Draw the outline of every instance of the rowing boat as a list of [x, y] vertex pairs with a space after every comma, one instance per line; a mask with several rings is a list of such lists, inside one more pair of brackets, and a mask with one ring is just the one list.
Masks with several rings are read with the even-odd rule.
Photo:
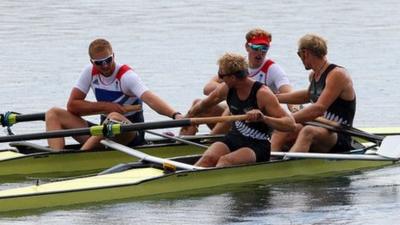
[[[87, 151], [77, 150], [81, 146], [77, 145], [70, 145], [65, 148], [71, 150], [55, 151], [39, 145], [28, 142], [11, 143], [11, 145], [17, 149], [3, 150], [0, 151], [0, 176], [2, 181], [19, 180], [28, 177], [42, 178], [45, 177], [61, 177], [77, 175], [86, 173], [97, 172], [115, 165], [119, 163], [125, 163], [138, 160], [120, 151], [113, 151], [109, 149], [102, 149]], [[146, 153], [162, 157], [171, 157], [187, 155], [201, 154], [204, 150], [195, 146], [174, 142], [167, 139], [158, 139], [154, 138], [148, 140], [147, 144], [135, 147]], [[209, 144], [221, 138], [221, 136], [199, 135], [185, 137], [183, 139], [204, 144]]]
[[[187, 191], [226, 185], [230, 185], [261, 181], [280, 181], [303, 176], [312, 176], [324, 174], [335, 174], [381, 167], [396, 164], [399, 159], [399, 146], [393, 146], [399, 144], [399, 136], [392, 136], [393, 141], [384, 142], [392, 137], [386, 138], [378, 150], [377, 155], [352, 157], [350, 154], [348, 159], [336, 159], [325, 154], [326, 158], [313, 158], [297, 159], [296, 156], [290, 155], [292, 158], [284, 160], [280, 159], [257, 163], [219, 168], [201, 168], [192, 165], [199, 156], [187, 156], [168, 159], [152, 156], [108, 140], [102, 140], [103, 144], [114, 149], [133, 155], [142, 161], [115, 166], [97, 175], [42, 184], [38, 183], [32, 186], [0, 191], [0, 212], [7, 212], [21, 210], [39, 209], [88, 203], [111, 201]], [[379, 154], [380, 149], [390, 149], [394, 147], [396, 153], [394, 158]]]
[[[0, 150], [0, 175], [1, 181], [20, 180], [29, 177], [41, 178], [48, 177], [61, 177], [78, 175], [87, 173], [98, 172], [119, 163], [123, 163], [135, 161], [136, 159], [118, 151], [110, 151], [110, 149], [105, 149], [89, 151], [79, 151], [80, 145], [71, 145], [66, 147], [67, 150], [56, 152], [52, 151], [46, 147], [28, 142], [15, 142], [10, 144], [17, 149]], [[200, 154], [205, 150], [189, 145], [163, 140], [151, 139], [150, 143], [136, 148], [149, 154], [161, 157], [171, 157], [196, 154]], [[394, 135], [400, 133], [400, 128], [394, 127], [382, 127], [380, 128], [365, 128], [363, 131], [372, 132], [377, 135]], [[222, 136], [197, 135], [184, 137], [183, 139], [209, 144]]]

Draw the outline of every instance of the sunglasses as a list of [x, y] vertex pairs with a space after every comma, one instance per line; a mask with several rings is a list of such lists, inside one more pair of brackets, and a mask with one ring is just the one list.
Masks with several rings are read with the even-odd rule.
[[303, 59], [304, 55], [304, 50], [299, 50], [297, 53], [298, 57], [302, 59]]
[[227, 76], [231, 76], [242, 77], [246, 76], [248, 74], [244, 71], [238, 71], [236, 72], [227, 74], [223, 74], [219, 72], [218, 73], [218, 78], [222, 80], [223, 78]]
[[101, 59], [91, 59], [91, 62], [96, 65], [98, 66], [107, 65], [111, 63], [113, 59], [114, 54], [113, 56], [113, 54], [105, 58]]
[[268, 51], [269, 47], [268, 45], [261, 45], [253, 44], [249, 43], [248, 46], [253, 50], [258, 51], [262, 51], [260, 52], [266, 53]]
[[232, 74], [224, 74], [218, 73], [218, 78], [222, 80], [224, 77], [231, 75]]

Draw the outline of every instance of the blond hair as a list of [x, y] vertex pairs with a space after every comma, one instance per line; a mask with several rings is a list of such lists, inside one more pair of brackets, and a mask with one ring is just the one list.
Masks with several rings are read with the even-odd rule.
[[246, 34], [245, 38], [246, 36], [246, 41], [248, 42], [255, 37], [267, 37], [269, 40], [270, 43], [272, 40], [272, 34], [260, 28], [255, 28], [251, 30]]
[[233, 53], [226, 53], [221, 57], [220, 57], [218, 61], [219, 69], [219, 73], [222, 74], [241, 74], [239, 75], [235, 75], [239, 77], [244, 77], [248, 72], [248, 64], [246, 60], [246, 58], [239, 54]]
[[89, 52], [89, 56], [92, 57], [93, 53], [103, 52], [104, 51], [108, 51], [112, 52], [112, 48], [111, 43], [104, 39], [99, 38], [101, 39], [96, 39], [90, 43], [88, 51]]
[[325, 39], [315, 34], [306, 34], [299, 40], [298, 45], [299, 45], [298, 49], [300, 50], [304, 50], [304, 49], [308, 50], [315, 56], [322, 58], [327, 55], [327, 43]]

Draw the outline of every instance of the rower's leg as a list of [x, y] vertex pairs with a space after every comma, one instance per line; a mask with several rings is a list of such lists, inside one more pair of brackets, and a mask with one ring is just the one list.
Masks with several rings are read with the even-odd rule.
[[216, 166], [221, 167], [233, 165], [238, 165], [242, 164], [253, 163], [257, 160], [255, 152], [251, 149], [247, 147], [244, 147], [225, 155], [221, 156]]
[[220, 157], [222, 156], [230, 153], [230, 151], [227, 145], [221, 142], [215, 142], [204, 152], [202, 156], [195, 164], [195, 166], [206, 167], [215, 167]]
[[[100, 141], [105, 138], [102, 136], [90, 136], [92, 137], [88, 138], [86, 142], [82, 145], [81, 150], [90, 150], [98, 148], [103, 148], [104, 146], [100, 144]], [[127, 132], [116, 136], [109, 139], [115, 140], [114, 141], [125, 145], [131, 142], [135, 139], [137, 135], [137, 131], [133, 131], [131, 132]], [[121, 123], [125, 122], [126, 123], [131, 123], [127, 118], [119, 113], [113, 112], [108, 115], [106, 120], [116, 121]]]
[[[227, 134], [231, 127], [231, 123], [229, 122], [219, 122], [221, 123], [217, 123], [212, 129], [210, 133], [210, 134], [214, 135], [221, 134]], [[226, 116], [230, 115], [230, 111], [228, 107], [227, 106], [222, 115], [222, 116]]]
[[295, 143], [290, 150], [290, 152], [309, 152], [312, 144], [313, 146], [313, 150], [317, 152], [328, 152], [335, 145], [336, 141], [336, 135], [324, 128], [312, 126], [304, 126], [299, 133]]
[[271, 150], [272, 152], [277, 151], [275, 152], [283, 151], [285, 148], [286, 150], [289, 148], [284, 146], [292, 146], [295, 141], [297, 137], [299, 132], [303, 127], [301, 124], [296, 124], [296, 128], [294, 132], [287, 132], [273, 131], [271, 138]]
[[[87, 122], [81, 118], [71, 113], [64, 109], [54, 107], [47, 111], [45, 115], [46, 131], [58, 130], [67, 129], [79, 128], [88, 126]], [[58, 150], [65, 148], [65, 138], [52, 138], [48, 139], [48, 143], [49, 147]], [[80, 144], [84, 142], [89, 138], [88, 134], [87, 135], [74, 137]]]
[[85, 143], [81, 146], [81, 150], [91, 150], [97, 148], [104, 148], [104, 146], [100, 144], [100, 142], [103, 138], [103, 136], [90, 136]]

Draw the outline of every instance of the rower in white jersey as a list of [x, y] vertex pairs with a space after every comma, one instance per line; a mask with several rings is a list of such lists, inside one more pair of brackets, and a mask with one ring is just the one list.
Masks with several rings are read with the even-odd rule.
[[[90, 64], [86, 66], [74, 88], [72, 90], [68, 102], [66, 110], [61, 108], [54, 107], [46, 112], [46, 131], [65, 129], [88, 127], [89, 123], [80, 116], [84, 115], [104, 113], [108, 114], [106, 118], [102, 117], [102, 121], [122, 123], [144, 122], [143, 111], [128, 112], [126, 105], [141, 105], [143, 101], [159, 114], [168, 116], [174, 119], [179, 118], [183, 118], [181, 114], [175, 110], [159, 97], [147, 88], [143, 83], [137, 73], [127, 65], [117, 64], [115, 61], [115, 56], [110, 43], [104, 39], [96, 39], [90, 44], [89, 48]], [[144, 139], [144, 134], [141, 130], [118, 135], [111, 138], [123, 144], [134, 145], [143, 143]], [[103, 137], [95, 136], [91, 137], [89, 135], [72, 137], [82, 145], [81, 149], [88, 150], [101, 147], [100, 141]], [[48, 140], [49, 147], [58, 150], [63, 149], [65, 145], [65, 138], [54, 138]], [[92, 101], [86, 100], [86, 96], [91, 88], [97, 101]]]
[[[249, 31], [246, 35], [246, 40], [245, 47], [248, 54], [249, 72], [249, 77], [264, 84], [270, 88], [275, 94], [280, 93], [287, 93], [292, 91], [293, 89], [287, 76], [283, 69], [278, 64], [266, 57], [268, 51], [272, 40], [272, 34], [260, 28], [256, 28]], [[225, 104], [220, 104], [204, 113], [195, 116], [212, 116], [229, 115], [230, 113]], [[223, 82], [216, 74], [205, 86], [203, 90], [204, 95], [208, 95], [218, 87]], [[211, 134], [225, 134], [230, 128], [230, 123], [219, 123], [217, 124], [208, 124], [211, 130]], [[196, 126], [183, 127], [180, 132], [181, 135], [194, 135], [198, 130]], [[292, 105], [288, 105], [288, 109], [291, 111], [295, 111], [296, 107]], [[200, 99], [195, 99], [192, 106], [196, 104]]]

